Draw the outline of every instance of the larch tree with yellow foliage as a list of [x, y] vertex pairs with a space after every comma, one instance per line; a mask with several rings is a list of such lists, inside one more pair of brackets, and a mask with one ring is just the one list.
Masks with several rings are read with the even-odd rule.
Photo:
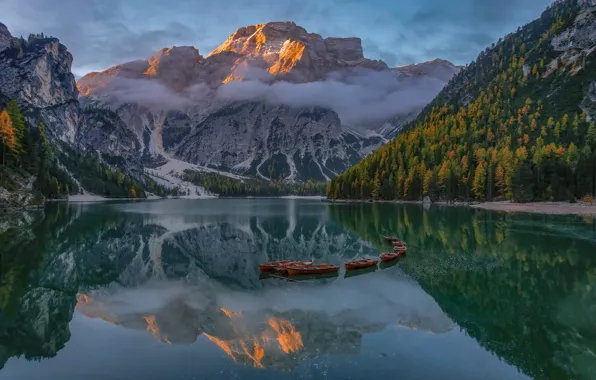
[[15, 134], [11, 119], [8, 113], [4, 109], [0, 114], [0, 141], [2, 144], [2, 165], [6, 164], [5, 163], [6, 149], [12, 151], [15, 147]]

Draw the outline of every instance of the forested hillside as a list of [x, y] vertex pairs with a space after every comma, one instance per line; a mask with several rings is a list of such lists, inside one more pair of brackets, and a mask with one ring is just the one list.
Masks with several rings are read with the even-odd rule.
[[[149, 179], [145, 179], [143, 183], [102, 162], [101, 158], [91, 154], [77, 151], [65, 144], [49, 142], [43, 123], [33, 126], [27, 123], [17, 103], [0, 94], [0, 198], [1, 202], [0, 211], [12, 206], [41, 203], [44, 198], [65, 198], [70, 194], [78, 194], [84, 190], [100, 195], [111, 197], [146, 197], [145, 190], [160, 195], [166, 195], [175, 191], [165, 189]], [[9, 191], [5, 195], [3, 188]]]
[[569, 0], [555, 3], [542, 14], [540, 18], [500, 40], [484, 51], [449, 83], [437, 97], [403, 133], [355, 166], [328, 183], [327, 192], [329, 198], [366, 199], [401, 199], [416, 200], [426, 196], [436, 199], [474, 199], [481, 200], [503, 198], [519, 201], [542, 200], [573, 200], [596, 192], [596, 99], [596, 63], [594, 58], [596, 18], [591, 1]]

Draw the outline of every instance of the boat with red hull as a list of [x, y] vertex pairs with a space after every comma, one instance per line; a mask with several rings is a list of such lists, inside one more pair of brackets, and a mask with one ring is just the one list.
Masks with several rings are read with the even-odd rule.
[[311, 260], [306, 260], [304, 261], [295, 261], [290, 263], [286, 263], [275, 267], [274, 271], [277, 272], [283, 273], [287, 273], [290, 266], [297, 267], [308, 266], [312, 265], [313, 261]]
[[335, 265], [327, 264], [318, 264], [316, 265], [297, 265], [299, 266], [293, 265], [288, 267], [287, 270], [290, 276], [302, 275], [325, 274], [331, 273], [335, 273], [339, 271], [339, 267]]
[[405, 243], [403, 244], [394, 244], [393, 248], [393, 252], [401, 252], [405, 253], [407, 251], [407, 247]]
[[403, 253], [401, 252], [388, 252], [380, 254], [380, 257], [382, 262], [387, 262], [392, 261], [400, 257]]
[[284, 268], [284, 266], [287, 270], [287, 266], [292, 264], [299, 265], [297, 264], [307, 265], [312, 264], [312, 260], [299, 261], [293, 260], [281, 260], [283, 261], [270, 262], [259, 265], [259, 268], [261, 272], [274, 272], [278, 270], [278, 268]]
[[358, 259], [360, 260], [355, 260], [348, 262], [344, 263], [346, 270], [353, 270], [367, 268], [374, 266], [378, 264], [378, 260], [372, 259]]

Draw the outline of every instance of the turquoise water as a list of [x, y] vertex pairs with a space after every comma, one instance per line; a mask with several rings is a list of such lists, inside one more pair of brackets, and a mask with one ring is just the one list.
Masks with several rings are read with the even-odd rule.
[[[33, 213], [28, 221], [9, 220], [18, 227], [0, 229], [1, 280], [0, 285], [0, 379], [396, 379], [595, 379], [596, 325], [593, 317], [596, 310], [596, 223], [592, 218], [502, 214], [464, 208], [383, 204], [331, 204], [312, 200], [239, 199], [231, 200], [176, 200], [91, 204], [52, 204], [42, 213]], [[269, 260], [306, 258], [338, 264], [355, 257], [374, 257], [389, 248], [380, 235], [398, 235], [408, 243], [409, 253], [394, 265], [346, 277], [343, 269], [337, 277], [298, 281], [260, 277], [257, 264]]]

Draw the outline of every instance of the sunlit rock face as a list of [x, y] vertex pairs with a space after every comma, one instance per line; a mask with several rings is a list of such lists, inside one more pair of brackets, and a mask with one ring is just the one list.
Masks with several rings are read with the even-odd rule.
[[120, 87], [109, 87], [113, 85], [118, 85], [114, 81], [118, 79], [158, 79], [172, 89], [176, 91], [181, 91], [197, 80], [199, 73], [199, 65], [204, 59], [196, 48], [188, 46], [174, 47], [160, 49], [152, 56], [146, 60], [140, 60], [131, 62], [116, 66], [102, 72], [93, 72], [88, 74], [81, 78], [77, 84], [78, 89], [82, 97], [88, 96], [99, 90], [116, 90]]
[[[309, 33], [303, 28], [292, 22], [274, 22], [240, 28], [207, 57], [211, 57], [223, 52], [234, 52], [240, 56], [233, 64], [238, 65], [251, 60], [261, 60], [265, 62], [265, 68], [268, 73], [281, 79], [300, 83], [326, 79], [327, 74], [334, 71], [358, 67], [376, 70], [384, 70], [388, 69], [387, 65], [381, 61], [366, 59], [363, 55], [361, 40], [357, 38], [330, 38], [324, 39], [318, 34]], [[243, 79], [234, 72], [225, 82]]]

